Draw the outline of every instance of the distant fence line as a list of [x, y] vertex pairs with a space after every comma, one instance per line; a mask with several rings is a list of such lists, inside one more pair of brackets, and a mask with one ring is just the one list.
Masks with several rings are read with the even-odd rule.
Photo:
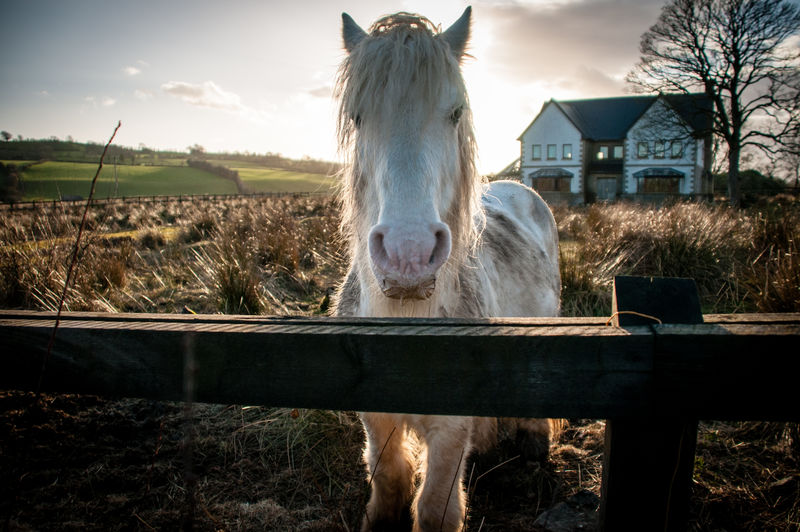
[[[90, 206], [101, 206], [117, 204], [141, 204], [171, 202], [215, 201], [227, 199], [260, 198], [289, 197], [318, 197], [330, 195], [330, 192], [265, 192], [261, 193], [231, 194], [201, 194], [179, 195], [157, 195], [121, 197], [93, 198]], [[63, 198], [61, 199], [0, 203], [0, 210], [30, 210], [50, 205], [54, 207], [62, 206], [71, 207], [86, 204], [86, 198]]]

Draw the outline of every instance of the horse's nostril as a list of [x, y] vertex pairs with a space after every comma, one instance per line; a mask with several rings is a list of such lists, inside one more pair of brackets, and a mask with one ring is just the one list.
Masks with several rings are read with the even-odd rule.
[[435, 226], [436, 229], [434, 233], [435, 243], [429, 259], [429, 265], [437, 269], [449, 258], [451, 247], [451, 238], [449, 229], [444, 223], [440, 223]]

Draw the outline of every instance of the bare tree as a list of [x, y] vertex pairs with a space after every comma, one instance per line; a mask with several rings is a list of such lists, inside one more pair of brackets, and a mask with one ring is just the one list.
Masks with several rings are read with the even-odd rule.
[[800, 189], [800, 133], [784, 143], [777, 166], [784, 171], [787, 182], [793, 182], [793, 186], [795, 190]]
[[739, 205], [739, 163], [743, 148], [755, 147], [772, 156], [787, 148], [787, 140], [797, 136], [800, 129], [800, 48], [792, 44], [792, 37], [800, 34], [800, 8], [785, 0], [670, 0], [664, 7], [658, 21], [641, 37], [640, 60], [626, 78], [639, 90], [663, 93], [683, 93], [702, 92], [713, 102], [711, 124], [712, 132], [723, 140], [728, 162], [728, 184], [731, 205]]

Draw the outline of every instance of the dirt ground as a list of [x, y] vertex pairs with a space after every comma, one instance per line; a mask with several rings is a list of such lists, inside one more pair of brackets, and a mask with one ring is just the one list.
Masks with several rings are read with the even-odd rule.
[[[139, 400], [112, 400], [78, 395], [36, 395], [22, 392], [0, 392], [0, 521], [4, 530], [61, 530], [357, 530], [369, 488], [359, 457], [363, 434], [355, 414], [199, 404], [187, 410], [182, 404]], [[800, 474], [797, 466], [796, 425], [754, 423], [744, 424], [703, 424], [699, 433], [690, 530], [798, 530], [800, 511]], [[573, 419], [545, 463], [521, 463], [512, 446], [506, 446], [469, 464], [469, 530], [534, 530], [536, 515], [582, 490], [599, 493], [603, 422]]]

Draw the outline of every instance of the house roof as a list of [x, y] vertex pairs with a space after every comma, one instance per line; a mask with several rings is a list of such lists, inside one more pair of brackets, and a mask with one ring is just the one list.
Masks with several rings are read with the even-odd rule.
[[575, 125], [586, 139], [595, 140], [611, 140], [624, 138], [628, 130], [657, 98], [653, 96], [638, 96], [634, 97], [625, 97], [579, 100], [553, 101]]
[[570, 178], [575, 177], [573, 173], [559, 167], [545, 167], [537, 170], [529, 174], [529, 177], [534, 177], [539, 178], [543, 177], [558, 178], [565, 177]]
[[[632, 96], [575, 100], [558, 100], [552, 99], [544, 104], [542, 111], [549, 105], [556, 105], [580, 132], [584, 139], [596, 141], [624, 139], [628, 131], [635, 123], [660, 96], [650, 96]], [[669, 94], [662, 96], [672, 108], [697, 132], [707, 131], [710, 127], [712, 103], [704, 94]], [[526, 129], [532, 126], [536, 119]]]
[[664, 95], [664, 98], [693, 129], [696, 133], [702, 133], [710, 131], [713, 125], [714, 104], [710, 98], [704, 94], [694, 93], [690, 94], [670, 94]]
[[651, 167], [633, 173], [634, 178], [640, 178], [651, 177], [662, 178], [685, 177], [685, 173], [679, 171], [673, 168], [655, 167]]

